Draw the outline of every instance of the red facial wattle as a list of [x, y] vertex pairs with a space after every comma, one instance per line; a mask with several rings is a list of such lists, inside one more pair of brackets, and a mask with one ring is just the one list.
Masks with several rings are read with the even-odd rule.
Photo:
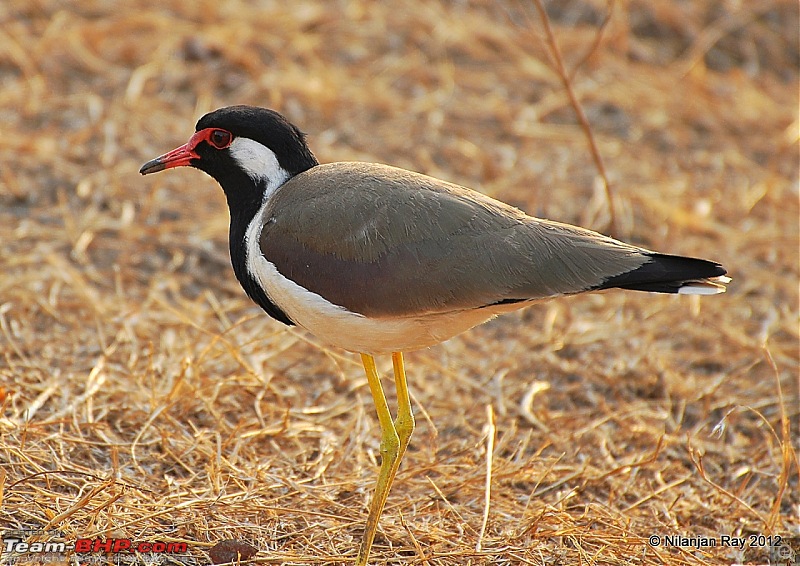
[[202, 157], [196, 151], [197, 146], [204, 142], [217, 149], [224, 149], [232, 144], [233, 138], [229, 131], [216, 128], [207, 128], [193, 134], [187, 143], [164, 154], [144, 164], [140, 169], [140, 174], [144, 175], [175, 167], [192, 165], [192, 160], [198, 160]]

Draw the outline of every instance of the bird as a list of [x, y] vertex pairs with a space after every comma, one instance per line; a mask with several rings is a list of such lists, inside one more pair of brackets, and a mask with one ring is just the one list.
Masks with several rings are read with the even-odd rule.
[[[367, 565], [381, 513], [415, 426], [402, 353], [434, 346], [498, 315], [561, 296], [615, 288], [660, 293], [708, 295], [724, 292], [730, 280], [724, 267], [715, 261], [658, 253], [580, 227], [530, 216], [514, 207], [473, 190], [423, 174], [378, 163], [360, 162], [320, 163], [308, 145], [305, 134], [276, 110], [237, 104], [202, 115], [187, 143], [142, 165], [142, 176], [183, 165], [201, 170], [217, 181], [223, 190], [230, 213], [229, 247], [233, 271], [247, 295], [271, 317], [286, 325], [302, 327], [327, 345], [360, 354], [381, 430], [379, 473], [355, 564]], [[391, 354], [397, 398], [397, 416], [393, 419], [378, 375], [375, 356]]]

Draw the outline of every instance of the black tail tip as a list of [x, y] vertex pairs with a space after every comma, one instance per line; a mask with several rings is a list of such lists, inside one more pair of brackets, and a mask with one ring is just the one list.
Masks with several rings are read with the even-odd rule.
[[730, 280], [724, 267], [717, 262], [696, 258], [653, 253], [648, 255], [650, 259], [637, 269], [607, 279], [599, 289], [617, 288], [650, 292], [689, 294], [717, 294], [725, 291], [725, 286]]

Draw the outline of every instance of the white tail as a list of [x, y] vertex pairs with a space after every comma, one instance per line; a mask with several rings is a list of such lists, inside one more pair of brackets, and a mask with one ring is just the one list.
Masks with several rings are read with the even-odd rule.
[[731, 278], [727, 276], [721, 276], [702, 280], [687, 282], [678, 290], [678, 294], [697, 295], [710, 295], [724, 293], [726, 289], [725, 285], [731, 281]]

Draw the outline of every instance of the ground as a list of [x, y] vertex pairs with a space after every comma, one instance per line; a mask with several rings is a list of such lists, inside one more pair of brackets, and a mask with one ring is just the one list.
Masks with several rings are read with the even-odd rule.
[[[305, 130], [320, 161], [363, 160], [390, 163], [469, 186], [537, 215], [589, 227], [659, 251], [704, 257], [724, 264], [734, 279], [726, 295], [694, 298], [611, 292], [558, 300], [504, 316], [439, 346], [406, 356], [418, 427], [391, 493], [374, 549], [374, 564], [645, 564], [766, 563], [769, 535], [796, 536], [800, 528], [798, 360], [798, 7], [795, 1], [576, 1], [548, 3], [548, 16], [575, 96], [590, 126], [582, 127], [559, 74], [535, 3], [472, 1], [327, 2], [4, 0], [0, 19], [0, 529], [55, 529], [40, 540], [121, 539], [188, 543], [172, 560], [205, 565], [210, 547], [224, 539], [245, 540], [260, 550], [253, 560], [269, 564], [349, 564], [353, 561], [377, 470], [379, 430], [358, 356], [318, 345], [312, 336], [271, 320], [246, 299], [229, 268], [225, 198], [212, 180], [190, 169], [141, 178], [140, 164], [186, 141], [204, 111], [241, 102], [276, 108]], [[588, 145], [591, 132], [609, 182], [608, 193]], [[725, 545], [724, 536], [746, 537], [744, 549]]]

